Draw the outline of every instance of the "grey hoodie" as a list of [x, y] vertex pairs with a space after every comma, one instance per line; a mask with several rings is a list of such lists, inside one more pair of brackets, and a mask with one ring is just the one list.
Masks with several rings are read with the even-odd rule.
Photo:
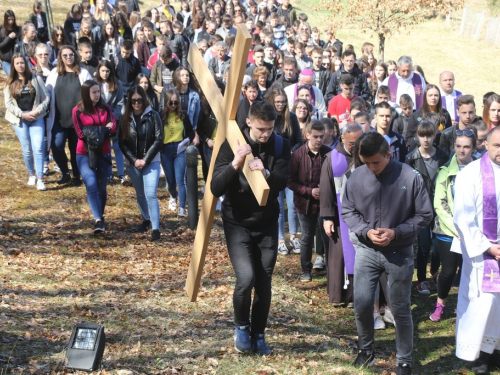
[[[356, 168], [346, 183], [345, 194], [342, 201], [342, 217], [351, 231], [357, 236], [360, 242], [373, 249], [392, 251], [411, 246], [419, 231], [424, 228], [431, 222], [433, 215], [433, 208], [424, 181], [419, 172], [409, 166], [399, 162], [391, 160], [384, 170], [379, 175], [375, 175], [364, 165]], [[395, 230], [396, 238], [386, 247], [378, 247], [366, 236], [369, 229], [387, 228]]]

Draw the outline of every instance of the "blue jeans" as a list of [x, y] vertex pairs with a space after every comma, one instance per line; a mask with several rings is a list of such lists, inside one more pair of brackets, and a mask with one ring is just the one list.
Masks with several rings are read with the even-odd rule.
[[278, 222], [279, 224], [279, 233], [278, 237], [280, 240], [284, 239], [285, 233], [285, 221], [284, 217], [285, 201], [285, 195], [288, 210], [288, 214], [289, 234], [296, 235], [299, 222], [296, 210], [293, 201], [293, 191], [287, 188], [279, 192], [278, 200], [280, 209]]
[[[112, 138], [112, 147], [114, 154], [115, 161], [117, 170], [118, 176], [124, 176], [124, 157], [122, 152], [120, 148], [119, 147], [118, 139], [116, 136]], [[110, 165], [109, 168], [109, 175], [112, 175], [112, 165]]]
[[74, 178], [80, 178], [80, 173], [76, 159], [76, 149], [78, 138], [74, 128], [64, 128], [56, 121], [54, 121], [52, 132], [52, 138], [51, 147], [54, 160], [59, 167], [63, 175], [69, 173], [68, 164], [67, 166], [68, 160], [65, 149], [66, 141], [68, 139], [71, 160], [72, 172]]
[[20, 126], [13, 125], [17, 136], [19, 139], [22, 147], [24, 160], [29, 176], [35, 176], [39, 179], [43, 179], [43, 166], [46, 149], [46, 144], [44, 144], [45, 123], [43, 118], [40, 118], [32, 122], [29, 122], [22, 119], [20, 121]]
[[203, 151], [206, 163], [208, 166], [209, 167], [211, 162], [212, 152], [213, 154], [213, 149], [209, 147], [206, 143], [203, 143]]
[[9, 77], [11, 69], [11, 63], [9, 62], [2, 61], [2, 68], [7, 76], [8, 77]]
[[160, 171], [160, 162], [152, 162], [141, 170], [132, 165], [127, 165], [127, 173], [130, 178], [136, 192], [137, 201], [143, 220], [151, 220], [152, 230], [159, 229], [160, 216], [159, 203], [157, 197], [157, 193]]
[[[176, 153], [180, 142], [173, 142], [171, 143], [165, 144], [161, 152], [161, 162], [167, 181], [167, 190], [172, 198], [179, 198], [178, 208], [185, 208], [186, 202], [186, 187], [185, 183], [186, 167], [186, 161], [185, 150], [179, 154]], [[177, 192], [177, 186], [178, 188], [178, 195]]]
[[76, 161], [84, 183], [86, 187], [87, 197], [88, 202], [95, 220], [102, 219], [107, 199], [107, 192], [106, 190], [109, 165], [103, 158], [105, 158], [109, 161], [111, 157], [109, 153], [97, 159], [96, 170], [91, 169], [89, 165], [89, 159], [88, 155], [76, 154]]
[[374, 324], [373, 309], [376, 289], [383, 271], [387, 272], [391, 309], [396, 322], [396, 345], [397, 351], [396, 355], [398, 364], [412, 364], [413, 338], [413, 325], [411, 311], [411, 289], [414, 267], [412, 246], [393, 251], [377, 251], [361, 243], [356, 240], [356, 253], [354, 271], [354, 296], [355, 316], [360, 349], [372, 352], [374, 347]]

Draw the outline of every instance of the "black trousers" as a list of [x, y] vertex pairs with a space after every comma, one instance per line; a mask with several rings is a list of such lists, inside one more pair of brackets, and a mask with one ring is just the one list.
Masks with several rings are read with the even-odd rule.
[[[236, 326], [250, 325], [252, 334], [261, 334], [265, 331], [271, 303], [271, 284], [273, 271], [276, 263], [278, 243], [278, 222], [277, 217], [274, 224], [264, 226], [260, 228], [251, 230], [235, 224], [224, 221], [224, 230], [226, 238], [229, 256], [236, 276], [236, 282], [233, 297], [234, 320]], [[254, 300], [251, 300], [252, 290], [254, 290]]]
[[439, 277], [437, 287], [438, 297], [441, 299], [446, 299], [448, 295], [454, 280], [458, 269], [462, 264], [462, 254], [457, 253], [450, 251], [452, 242], [442, 241], [438, 239], [437, 241], [442, 267]]

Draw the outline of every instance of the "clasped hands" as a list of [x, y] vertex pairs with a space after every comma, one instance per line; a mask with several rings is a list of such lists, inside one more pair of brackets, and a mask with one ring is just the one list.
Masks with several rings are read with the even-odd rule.
[[376, 245], [381, 247], [385, 247], [389, 245], [392, 240], [395, 239], [395, 231], [391, 229], [385, 228], [379, 228], [377, 229], [370, 229], [367, 233], [367, 237]]

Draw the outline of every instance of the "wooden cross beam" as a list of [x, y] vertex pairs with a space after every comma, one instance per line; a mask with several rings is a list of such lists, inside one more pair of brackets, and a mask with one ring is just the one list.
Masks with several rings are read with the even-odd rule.
[[[243, 145], [247, 143], [235, 119], [244, 73], [246, 68], [248, 53], [251, 42], [251, 36], [245, 25], [238, 25], [237, 33], [232, 56], [227, 83], [223, 97], [201, 54], [195, 45], [191, 44], [188, 57], [188, 61], [218, 121], [217, 132], [205, 188], [204, 195], [186, 282], [185, 290], [191, 302], [195, 302], [199, 291], [211, 230], [213, 224], [217, 199], [212, 193], [210, 186], [216, 157], [223, 142], [227, 139], [234, 153], [238, 144]], [[261, 171], [250, 171], [248, 163], [254, 156], [247, 155], [247, 159], [243, 168], [243, 172], [257, 200], [262, 207], [266, 204], [269, 193], [269, 187]]]

